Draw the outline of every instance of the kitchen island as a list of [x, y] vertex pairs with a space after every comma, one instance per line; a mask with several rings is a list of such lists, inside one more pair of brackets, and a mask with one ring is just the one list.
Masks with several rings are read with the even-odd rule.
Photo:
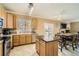
[[47, 41], [42, 38], [44, 37], [38, 36], [36, 42], [36, 53], [37, 51], [38, 55], [43, 56], [58, 56], [58, 41], [56, 40]]

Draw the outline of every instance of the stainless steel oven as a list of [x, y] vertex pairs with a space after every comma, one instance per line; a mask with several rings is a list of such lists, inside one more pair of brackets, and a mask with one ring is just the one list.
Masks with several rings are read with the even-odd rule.
[[8, 56], [10, 51], [10, 46], [11, 44], [9, 35], [8, 37], [7, 35], [6, 40], [4, 37], [3, 48], [3, 56]]
[[4, 39], [3, 46], [3, 54], [4, 56], [8, 56], [9, 54], [9, 52], [11, 48], [10, 49], [11, 43], [11, 39], [10, 41], [11, 37], [11, 30], [13, 29], [9, 28], [3, 28], [3, 32], [2, 30], [3, 36], [3, 41]]

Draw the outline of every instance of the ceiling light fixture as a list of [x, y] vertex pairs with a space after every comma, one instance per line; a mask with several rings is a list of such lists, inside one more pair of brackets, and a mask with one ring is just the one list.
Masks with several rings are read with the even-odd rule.
[[34, 8], [34, 4], [33, 3], [29, 3], [29, 7], [28, 5], [29, 11], [29, 16], [31, 16]]

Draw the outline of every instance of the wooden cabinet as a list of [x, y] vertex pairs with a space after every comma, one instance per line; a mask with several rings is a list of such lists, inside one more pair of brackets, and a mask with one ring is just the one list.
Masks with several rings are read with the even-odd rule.
[[4, 8], [2, 8], [2, 12], [3, 24], [3, 28], [6, 28], [6, 12]]
[[57, 56], [58, 54], [58, 41], [52, 41], [54, 42], [47, 43], [46, 48], [47, 52], [46, 50], [46, 55], [49, 56], [54, 55], [52, 56]]
[[20, 35], [20, 45], [23, 44], [25, 44], [26, 40], [25, 35]]
[[3, 54], [3, 43], [0, 43], [0, 56], [4, 55]]
[[6, 28], [6, 12], [4, 8], [0, 5], [0, 18], [4, 19], [3, 20], [3, 28]]
[[47, 42], [41, 39], [38, 39], [39, 41], [36, 40], [36, 52], [41, 56], [57, 56], [58, 54], [58, 44], [57, 40], [51, 41], [49, 41]]
[[26, 34], [26, 43], [32, 43], [32, 35], [28, 34], [27, 36]]
[[22, 35], [13, 35], [13, 40], [12, 38], [13, 43], [12, 41], [13, 47], [16, 46], [22, 45], [25, 44], [32, 43], [32, 36], [33, 35], [29, 34], [24, 35], [26, 34]]
[[1, 11], [2, 15], [1, 13], [3, 19], [6, 19], [6, 12], [4, 8], [2, 8]]
[[13, 28], [13, 14], [7, 13], [7, 28]]
[[32, 27], [33, 29], [37, 29], [37, 27], [38, 23], [37, 18], [32, 18]]
[[16, 31], [16, 15], [14, 15], [13, 23], [13, 27]]
[[1, 18], [1, 13], [2, 11], [1, 10], [2, 8], [0, 6], [0, 16]]
[[19, 39], [19, 35], [14, 35], [12, 41], [13, 42], [13, 46], [18, 46], [20, 43]]
[[40, 51], [39, 54], [41, 56], [45, 56], [46, 54], [45, 49], [46, 45], [45, 47], [45, 42], [41, 40], [40, 42], [39, 40], [40, 44], [39, 48], [40, 46], [39, 51]]

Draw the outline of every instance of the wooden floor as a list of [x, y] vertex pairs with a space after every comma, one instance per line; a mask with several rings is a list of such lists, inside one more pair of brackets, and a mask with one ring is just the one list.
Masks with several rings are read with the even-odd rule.
[[[9, 55], [12, 56], [38, 56], [38, 54], [36, 52], [35, 48], [35, 44], [31, 44], [29, 45], [25, 45], [16, 47], [11, 50]], [[73, 51], [72, 47], [68, 47], [68, 49], [67, 51], [64, 47], [62, 53], [59, 48], [58, 51], [59, 49], [58, 55], [61, 56], [79, 56], [79, 47], [75, 50]]]

